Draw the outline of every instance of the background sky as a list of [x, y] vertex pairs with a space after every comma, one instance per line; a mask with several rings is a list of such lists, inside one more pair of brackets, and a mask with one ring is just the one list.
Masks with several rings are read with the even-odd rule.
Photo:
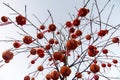
[[[7, 3], [11, 6], [16, 10], [21, 13], [24, 14], [24, 8], [26, 4], [27, 6], [27, 15], [30, 20], [37, 24], [39, 22], [34, 21], [33, 16], [34, 13], [41, 21], [45, 21], [44, 20], [48, 14], [47, 10], [50, 10], [53, 16], [55, 23], [63, 23], [67, 20], [70, 20], [70, 16], [68, 15], [69, 11], [71, 14], [74, 14], [76, 11], [75, 7], [79, 9], [81, 6], [82, 8], [82, 4], [81, 0], [1, 0], [0, 3], [0, 16], [4, 16], [3, 15], [12, 17], [15, 16], [14, 12], [4, 5], [3, 2], [6, 3]], [[30, 71], [27, 68], [29, 61], [29, 60], [25, 58], [27, 57], [22, 55], [27, 55], [23, 53], [21, 54], [20, 54], [13, 59], [10, 64], [6, 64], [4, 67], [0, 68], [0, 80], [23, 80], [23, 76], [27, 74]], [[120, 1], [118, 0], [111, 0], [111, 1], [107, 8], [108, 10], [111, 9], [112, 5], [115, 4], [115, 6], [111, 17], [110, 24], [115, 25], [120, 23]], [[13, 26], [15, 25], [8, 25], [6, 26], [0, 26], [0, 40], [9, 38], [7, 36], [17, 38], [20, 36], [18, 35], [17, 35], [16, 31], [20, 31], [18, 29]], [[1, 53], [5, 50], [11, 47], [11, 44], [4, 42], [6, 43], [1, 42], [0, 45], [0, 53]], [[99, 5], [102, 6], [104, 5], [106, 0], [100, 0]], [[113, 69], [112, 75], [117, 75], [119, 76], [120, 74], [114, 74], [118, 72], [115, 72]], [[103, 19], [107, 18], [106, 17], [107, 9], [105, 13], [103, 16], [106, 16]], [[39, 80], [41, 79], [36, 79]], [[89, 6], [88, 7], [89, 9]]]

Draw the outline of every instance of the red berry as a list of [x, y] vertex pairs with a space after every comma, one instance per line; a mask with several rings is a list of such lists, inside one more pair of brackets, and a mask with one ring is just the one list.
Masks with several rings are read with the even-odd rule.
[[24, 80], [30, 80], [30, 76], [26, 75], [24, 78]]
[[78, 12], [78, 17], [81, 16], [79, 17], [84, 17], [89, 13], [89, 9], [84, 8], [80, 8]]
[[107, 64], [103, 63], [100, 65], [104, 68], [107, 66], [105, 65]]
[[20, 15], [16, 17], [16, 20], [17, 24], [22, 26], [26, 24], [26, 18], [24, 16]]
[[9, 60], [13, 59], [14, 54], [9, 50], [7, 50], [2, 53], [2, 57], [5, 61], [9, 61]]
[[119, 38], [117, 37], [113, 37], [112, 40], [113, 43], [119, 43]]
[[52, 38], [51, 39], [50, 38], [48, 42], [50, 43], [48, 44], [54, 44], [55, 40]]
[[111, 64], [109, 63], [106, 64], [108, 65], [106, 66], [111, 67]]
[[73, 24], [69, 21], [66, 22], [66, 27], [71, 27], [72, 25]]
[[30, 53], [31, 55], [35, 55], [36, 53], [36, 49], [35, 48], [31, 48]]
[[7, 22], [8, 21], [8, 17], [4, 16], [1, 17], [2, 22]]
[[98, 32], [98, 36], [102, 37], [106, 35], [108, 32], [107, 30], [101, 30]]
[[29, 44], [33, 42], [32, 37], [30, 36], [24, 36], [23, 41], [25, 44]]
[[40, 28], [42, 30], [46, 29], [45, 28], [45, 25], [41, 25]]
[[21, 45], [21, 43], [17, 41], [16, 40], [13, 44], [14, 48], [19, 48]]
[[91, 38], [91, 34], [90, 36], [89, 34], [85, 36], [86, 40], [90, 40]]
[[75, 50], [78, 46], [78, 44], [76, 40], [72, 39], [70, 40], [68, 40], [66, 44], [67, 51], [68, 50]]
[[102, 50], [103, 54], [107, 54], [108, 52], [108, 50], [106, 49], [104, 49]]
[[81, 36], [82, 35], [82, 31], [80, 30], [76, 30], [75, 32], [76, 36]]
[[43, 58], [45, 56], [44, 51], [44, 49], [42, 48], [38, 48], [37, 51], [38, 56], [41, 58]]
[[81, 21], [78, 19], [74, 19], [73, 22], [74, 27], [75, 26], [79, 26]]
[[70, 34], [71, 33], [74, 33], [75, 29], [73, 27], [69, 29]]
[[45, 50], [50, 50], [51, 46], [52, 45], [48, 44], [45, 46]]
[[40, 39], [42, 39], [44, 36], [45, 35], [41, 32], [37, 34], [37, 38]]
[[44, 69], [45, 68], [41, 65], [39, 65], [37, 69], [39, 71], [43, 71]]
[[56, 25], [54, 24], [50, 24], [48, 28], [49, 28], [50, 31], [55, 31], [56, 29]]
[[113, 59], [112, 63], [113, 62], [115, 64], [119, 63], [118, 62], [118, 60], [117, 59]]

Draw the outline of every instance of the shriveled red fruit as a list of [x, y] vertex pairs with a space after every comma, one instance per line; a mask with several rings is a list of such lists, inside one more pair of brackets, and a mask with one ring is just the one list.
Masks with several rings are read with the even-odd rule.
[[67, 50], [75, 50], [78, 46], [78, 44], [76, 40], [74, 39], [70, 39], [72, 40], [68, 40], [66, 43], [66, 46]]
[[71, 34], [71, 38], [73, 38], [73, 39], [77, 38], [76, 34], [72, 33], [74, 34]]
[[8, 21], [8, 17], [4, 16], [1, 17], [2, 22], [7, 22]]
[[108, 52], [108, 50], [106, 49], [104, 49], [102, 50], [103, 54], [107, 54]]
[[45, 25], [41, 25], [40, 28], [42, 30], [46, 29], [45, 28]]
[[74, 33], [75, 30], [72, 26], [69, 30], [70, 33]]
[[89, 13], [89, 9], [84, 8], [80, 8], [78, 11], [78, 17], [81, 16], [79, 17], [84, 17]]
[[44, 49], [42, 48], [38, 48], [37, 51], [36, 51], [39, 57], [42, 58], [45, 56], [44, 51]]
[[50, 73], [52, 74], [50, 74], [52, 79], [54, 80], [58, 80], [60, 75], [58, 71], [55, 70]]
[[7, 50], [2, 53], [2, 57], [5, 61], [9, 61], [9, 60], [13, 59], [14, 54], [9, 50]]
[[66, 23], [66, 27], [72, 27], [72, 25], [71, 21], [67, 21]]
[[26, 75], [24, 78], [24, 80], [30, 80], [30, 76]]
[[93, 78], [95, 80], [99, 80], [99, 76], [98, 75], [94, 75]]
[[51, 46], [52, 45], [48, 44], [45, 46], [45, 50], [50, 50]]
[[31, 48], [30, 53], [31, 55], [35, 55], [36, 53], [36, 49], [35, 48]]
[[75, 32], [76, 36], [81, 36], [82, 35], [82, 31], [80, 30], [76, 30]]
[[51, 74], [47, 74], [46, 77], [47, 80], [50, 80], [51, 78]]
[[45, 68], [41, 65], [40, 64], [37, 68], [38, 71], [43, 71], [44, 69]]
[[55, 31], [56, 29], [56, 25], [54, 24], [50, 24], [48, 28], [49, 28], [50, 31]]
[[100, 65], [104, 68], [107, 66], [105, 65], [107, 64], [103, 63]]
[[95, 64], [91, 64], [90, 67], [90, 71], [94, 73], [96, 73], [100, 71], [100, 68], [97, 64], [93, 63]]
[[90, 36], [89, 34], [85, 36], [86, 40], [90, 40], [91, 38], [91, 34]]
[[54, 52], [53, 55], [54, 59], [56, 60], [60, 60], [62, 56], [62, 53], [58, 52]]
[[59, 43], [58, 40], [55, 40], [54, 43], [57, 44]]
[[97, 55], [99, 51], [98, 51], [96, 47], [92, 45], [89, 45], [88, 50], [88, 55], [91, 57], [93, 57]]
[[65, 62], [66, 61], [66, 57], [63, 53], [60, 60], [61, 62]]
[[78, 72], [77, 72], [75, 76], [77, 77], [75, 78], [82, 78], [82, 73]]
[[29, 44], [33, 42], [32, 37], [30, 36], [24, 36], [23, 41], [25, 44]]
[[45, 35], [41, 32], [37, 34], [37, 38], [40, 39], [42, 39], [44, 36]]
[[107, 66], [110, 67], [112, 66], [111, 63], [107, 63]]
[[21, 43], [17, 41], [16, 40], [13, 44], [14, 48], [19, 48], [21, 45]]
[[35, 60], [31, 60], [31, 62], [29, 63], [34, 64], [35, 62]]
[[119, 38], [117, 37], [113, 37], [112, 40], [113, 43], [119, 43]]
[[16, 18], [16, 20], [17, 24], [22, 26], [26, 24], [26, 18], [24, 16], [20, 15], [19, 14]]
[[70, 67], [66, 66], [62, 66], [60, 70], [60, 72], [62, 75], [62, 76], [66, 77], [70, 75], [71, 74], [71, 70]]
[[112, 63], [113, 62], [115, 64], [119, 63], [118, 62], [118, 60], [117, 59], [113, 59]]
[[88, 55], [91, 57], [93, 57], [97, 55], [99, 51], [98, 51], [96, 47], [92, 45], [89, 45], [88, 50]]
[[52, 37], [51, 40], [50, 38], [48, 42], [50, 43], [48, 44], [54, 44], [54, 40], [55, 41]]
[[35, 80], [34, 76], [33, 78], [32, 76], [31, 80]]
[[88, 55], [91, 57], [93, 57], [97, 55], [98, 54], [98, 50], [88, 50]]
[[108, 32], [107, 30], [101, 30], [98, 32], [98, 36], [102, 37], [106, 35]]
[[78, 19], [74, 19], [73, 22], [74, 27], [75, 26], [79, 26], [81, 21]]

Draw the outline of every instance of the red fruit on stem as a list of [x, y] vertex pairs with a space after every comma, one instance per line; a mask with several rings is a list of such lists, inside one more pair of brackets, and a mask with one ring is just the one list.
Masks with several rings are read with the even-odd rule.
[[7, 50], [2, 53], [2, 57], [5, 61], [9, 61], [9, 60], [13, 59], [14, 54], [9, 50]]
[[62, 75], [62, 76], [66, 77], [70, 75], [71, 74], [71, 70], [70, 67], [66, 66], [62, 66], [60, 70], [60, 72]]
[[112, 63], [113, 62], [115, 64], [119, 63], [118, 62], [118, 60], [117, 59], [113, 59]]
[[117, 37], [113, 37], [112, 40], [113, 43], [119, 43], [119, 38]]
[[38, 48], [37, 51], [36, 51], [39, 57], [42, 58], [45, 56], [44, 51], [44, 49], [42, 48]]
[[75, 50], [78, 46], [78, 44], [76, 40], [74, 39], [70, 39], [72, 40], [68, 40], [66, 43], [66, 46], [67, 50]]
[[37, 38], [40, 39], [42, 39], [44, 36], [45, 35], [41, 32], [37, 34]]
[[104, 49], [102, 50], [103, 54], [107, 54], [108, 52], [108, 50], [106, 49]]
[[55, 31], [56, 29], [56, 25], [54, 24], [50, 24], [48, 28], [49, 28], [50, 31]]
[[1, 17], [2, 22], [7, 22], [8, 21], [8, 17], [4, 16]]
[[52, 74], [50, 74], [52, 79], [54, 80], [58, 80], [60, 75], [58, 71], [55, 70], [50, 73]]
[[26, 18], [24, 16], [20, 15], [19, 14], [16, 18], [16, 20], [17, 24], [22, 26], [26, 24]]
[[58, 52], [54, 52], [53, 55], [54, 59], [56, 60], [60, 60], [62, 56], [62, 53]]
[[26, 75], [24, 78], [24, 80], [30, 80], [30, 76]]
[[91, 38], [91, 34], [90, 36], [89, 34], [85, 36], [86, 40], [90, 40]]
[[72, 27], [72, 25], [71, 21], [67, 21], [66, 23], [66, 27]]
[[35, 55], [36, 53], [36, 49], [35, 48], [31, 48], [30, 53], [31, 55]]
[[104, 68], [107, 66], [105, 65], [107, 64], [103, 63], [100, 65]]
[[75, 36], [81, 36], [82, 35], [82, 31], [80, 30], [76, 30], [75, 34], [77, 35]]
[[84, 8], [80, 8], [78, 12], [78, 17], [81, 16], [79, 17], [84, 17], [89, 13], [89, 9]]
[[100, 67], [96, 64], [91, 64], [90, 67], [90, 71], [94, 73], [96, 73], [100, 71]]
[[32, 37], [30, 36], [24, 36], [23, 41], [25, 44], [29, 44], [33, 42]]
[[42, 30], [46, 29], [45, 28], [45, 25], [41, 25], [40, 28]]
[[75, 26], [79, 26], [81, 21], [78, 19], [74, 19], [73, 22], [74, 27]]
[[55, 40], [52, 38], [51, 39], [50, 38], [48, 42], [50, 43], [48, 44], [54, 44]]
[[40, 64], [37, 68], [38, 71], [43, 71], [44, 69], [45, 68], [41, 65]]
[[17, 41], [16, 40], [13, 44], [14, 48], [19, 48], [21, 45], [21, 43]]

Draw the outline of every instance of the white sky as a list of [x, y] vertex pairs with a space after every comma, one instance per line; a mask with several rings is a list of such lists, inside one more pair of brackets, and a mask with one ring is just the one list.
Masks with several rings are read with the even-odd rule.
[[[30, 17], [32, 20], [32, 14], [34, 14], [39, 17], [41, 21], [44, 21], [44, 17], [45, 19], [47, 15], [48, 17], [47, 9], [51, 11], [51, 12], [54, 17], [53, 17], [55, 22], [58, 23], [65, 23], [63, 22], [70, 19], [70, 18], [68, 14], [70, 12], [72, 14], [74, 14], [76, 11], [74, 7], [78, 7], [77, 8], [81, 7], [81, 3], [82, 4], [80, 1], [82, 0], [1, 0], [0, 3], [0, 16], [5, 15], [9, 15], [11, 17], [15, 15], [11, 15], [9, 14], [14, 12], [8, 8], [4, 4], [3, 6], [3, 2], [8, 3], [16, 10], [23, 14], [24, 14], [24, 7], [25, 3], [27, 6], [27, 10], [28, 18]], [[29, 60], [25, 57], [21, 54], [17, 56], [11, 62], [11, 63], [4, 66], [5, 67], [0, 68], [0, 80], [23, 80], [23, 76], [27, 74], [28, 70], [28, 69], [25, 68], [28, 66]], [[119, 23], [120, 19], [120, 4], [119, 0], [111, 0], [110, 4], [115, 4], [115, 8], [114, 8], [112, 16], [110, 21], [112, 25], [115, 25]], [[0, 40], [3, 39], [7, 36], [16, 37], [16, 34], [13, 32], [18, 30], [12, 26], [15, 26], [13, 25], [10, 26], [5, 26], [1, 27], [0, 25]], [[1, 50], [0, 51], [1, 52], [10, 47], [7, 43], [0, 43], [1, 46], [0, 47]], [[105, 0], [101, 0], [100, 5], [101, 6], [103, 6]], [[109, 10], [109, 6], [111, 9], [111, 5], [109, 5], [108, 8]], [[107, 15], [102, 15], [105, 16]], [[41, 79], [36, 79], [39, 80]], [[113, 73], [112, 75], [114, 75]], [[120, 75], [119, 73], [118, 75]]]

